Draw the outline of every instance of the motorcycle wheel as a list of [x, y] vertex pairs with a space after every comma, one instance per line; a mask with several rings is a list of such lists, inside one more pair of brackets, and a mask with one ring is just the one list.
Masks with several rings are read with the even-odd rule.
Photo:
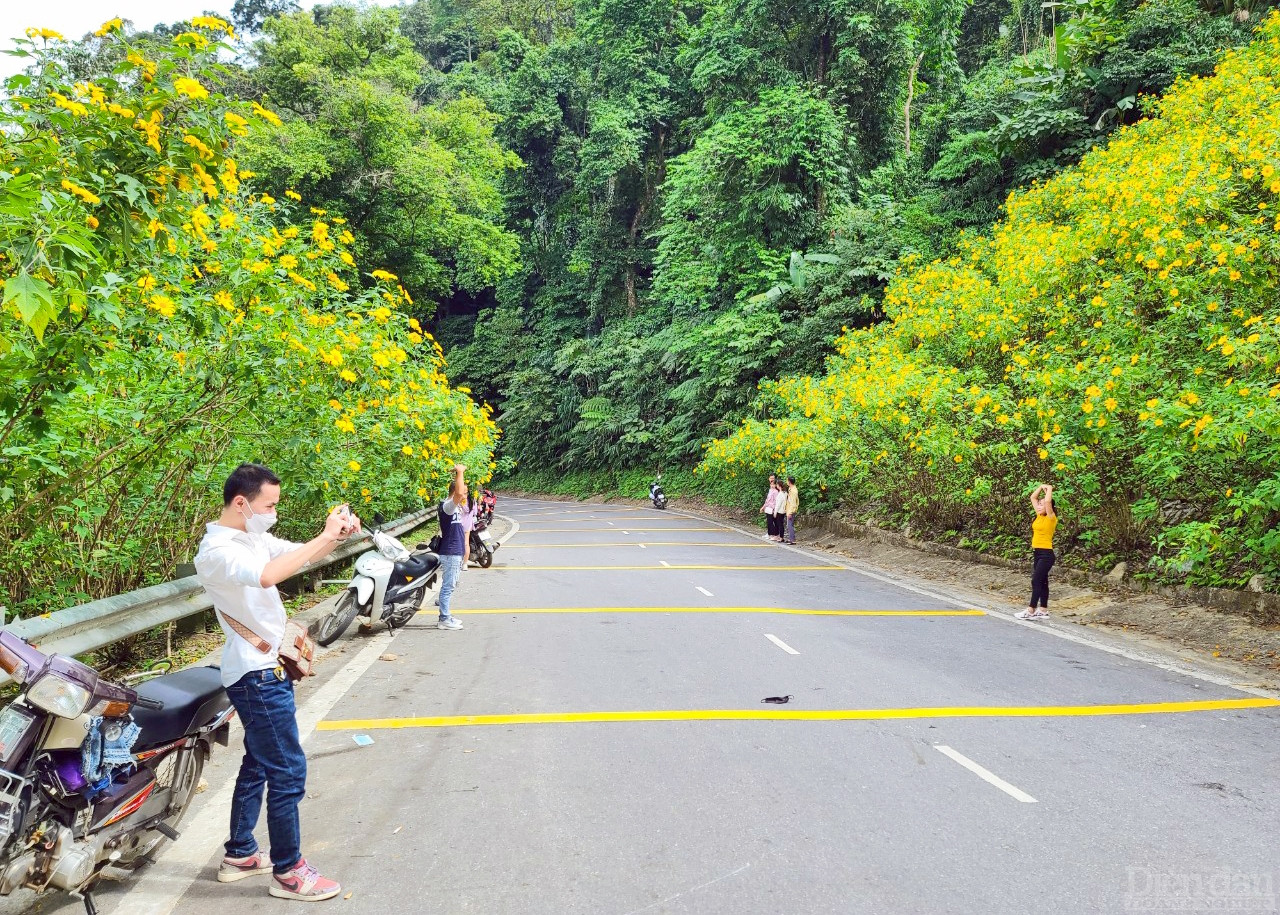
[[359, 607], [352, 591], [348, 589], [340, 599], [334, 610], [316, 622], [313, 632], [313, 636], [320, 645], [327, 646], [337, 640], [349, 626], [358, 613]]
[[[198, 744], [187, 750], [182, 750], [166, 755], [155, 768], [156, 780], [162, 788], [167, 787], [170, 791], [170, 814], [162, 821], [176, 831], [198, 790], [207, 754], [203, 746]], [[136, 868], [151, 863], [169, 843], [169, 839], [157, 833], [153, 839], [143, 841], [137, 846], [134, 854], [124, 853], [117, 865], [124, 868]], [[183, 756], [187, 756], [188, 765], [183, 766]]]
[[492, 565], [493, 557], [493, 552], [487, 548], [479, 551], [476, 557], [477, 564], [482, 568], [487, 569]]
[[394, 630], [405, 626], [414, 616], [419, 608], [412, 604], [399, 608], [388, 614], [385, 619], [388, 625], [389, 629]]

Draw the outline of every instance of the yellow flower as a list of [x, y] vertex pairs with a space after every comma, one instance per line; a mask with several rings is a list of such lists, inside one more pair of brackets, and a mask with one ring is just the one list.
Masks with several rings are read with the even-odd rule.
[[91, 192], [79, 186], [68, 180], [64, 179], [61, 183], [62, 188], [68, 191], [88, 204], [93, 205], [101, 204], [100, 198]]
[[211, 16], [199, 16], [190, 20], [192, 25], [199, 28], [203, 28], [230, 33], [231, 29], [229, 23], [217, 17]]
[[97, 37], [104, 37], [109, 34], [120, 30], [123, 26], [123, 19], [116, 17], [102, 24], [93, 34]]
[[77, 116], [82, 117], [88, 115], [88, 109], [81, 103], [68, 98], [60, 93], [51, 91], [50, 95], [54, 100], [56, 106], [68, 111]]
[[231, 131], [238, 136], [243, 136], [247, 135], [247, 129], [248, 121], [239, 115], [230, 111], [226, 111], [223, 116]]
[[206, 88], [197, 80], [187, 77], [180, 77], [175, 79], [173, 85], [174, 89], [177, 93], [197, 100], [208, 98], [209, 94]]
[[25, 33], [28, 38], [34, 38], [38, 37], [47, 41], [52, 40], [65, 41], [65, 37], [60, 33], [50, 29], [33, 27], [27, 29]]
[[351, 471], [355, 472], [359, 472], [361, 469], [361, 465], [358, 461], [350, 460], [347, 465]]
[[355, 373], [348, 369], [344, 369], [340, 374], [340, 378], [349, 383], [354, 383], [357, 379]]
[[404, 445], [401, 450], [403, 454], [411, 456], [414, 454], [414, 449], [408, 445]]
[[282, 126], [282, 121], [278, 115], [262, 106], [262, 105], [255, 101], [251, 105], [252, 112], [256, 116], [275, 126]]
[[394, 274], [382, 269], [377, 269], [372, 272], [371, 275], [374, 279], [386, 281], [394, 281], [398, 278]]
[[172, 318], [176, 313], [176, 306], [172, 299], [163, 295], [154, 295], [148, 303], [148, 308], [153, 309], [166, 318]]

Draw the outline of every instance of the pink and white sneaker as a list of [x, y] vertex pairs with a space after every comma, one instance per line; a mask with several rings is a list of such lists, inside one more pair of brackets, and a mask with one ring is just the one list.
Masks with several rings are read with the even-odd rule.
[[251, 855], [243, 858], [224, 857], [220, 865], [217, 876], [217, 880], [224, 883], [237, 881], [249, 877], [263, 875], [271, 873], [273, 869], [269, 860], [258, 851]]
[[316, 869], [307, 863], [305, 859], [300, 859], [290, 871], [283, 874], [275, 874], [269, 892], [273, 897], [302, 901], [319, 901], [333, 898], [341, 892], [340, 883], [322, 877]]

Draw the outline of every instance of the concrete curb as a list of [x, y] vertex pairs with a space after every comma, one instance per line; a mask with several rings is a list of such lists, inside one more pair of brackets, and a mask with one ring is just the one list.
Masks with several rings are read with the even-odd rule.
[[[1075, 584], [1106, 591], [1136, 594], [1143, 593], [1152, 594], [1172, 601], [1194, 603], [1213, 609], [1246, 617], [1254, 622], [1266, 625], [1280, 623], [1280, 594], [1240, 591], [1220, 588], [1164, 585], [1137, 580], [1127, 577], [1120, 579], [1105, 575], [1067, 568], [1057, 567], [1053, 575]], [[910, 549], [955, 560], [987, 565], [1029, 573], [1030, 562], [1012, 560], [955, 547], [915, 539], [896, 532], [883, 530], [870, 525], [848, 522], [827, 516], [804, 516], [805, 523], [828, 533], [853, 539], [864, 539], [887, 545]]]

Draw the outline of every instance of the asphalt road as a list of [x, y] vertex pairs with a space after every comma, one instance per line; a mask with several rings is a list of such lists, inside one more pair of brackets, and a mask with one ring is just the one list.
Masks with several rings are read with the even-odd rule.
[[[1027, 624], [851, 570], [821, 556], [678, 513], [625, 507], [504, 500], [500, 508], [520, 526], [489, 570], [466, 571], [454, 608], [466, 629], [440, 632], [426, 614], [393, 638], [348, 636], [346, 651], [302, 698], [311, 774], [303, 818], [306, 857], [343, 883], [351, 898], [321, 905], [352, 912], [511, 915], [681, 913], [971, 913], [975, 915], [1147, 911], [1275, 911], [1279, 905], [1280, 710], [1250, 693], [1058, 636], [1071, 626]], [[298, 905], [268, 898], [266, 878], [221, 885], [213, 879], [226, 826], [218, 801], [237, 760], [223, 749], [180, 846], [142, 877], [101, 894], [102, 909], [125, 913], [285, 912]]]

